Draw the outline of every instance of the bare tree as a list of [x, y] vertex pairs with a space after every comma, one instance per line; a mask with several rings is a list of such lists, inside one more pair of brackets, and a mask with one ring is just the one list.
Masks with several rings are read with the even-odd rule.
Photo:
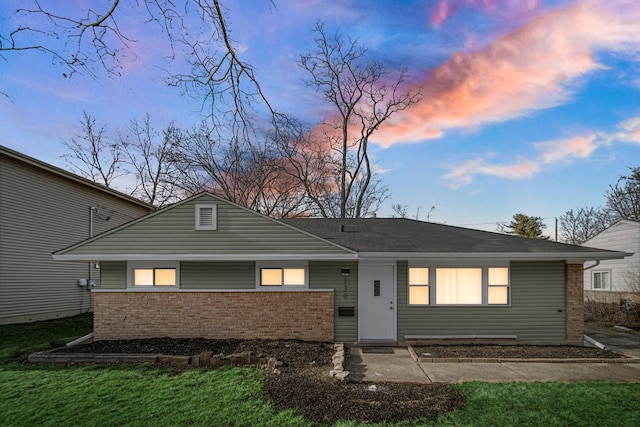
[[398, 216], [400, 218], [408, 218], [408, 205], [394, 204], [391, 208]]
[[386, 189], [376, 177], [368, 150], [369, 139], [384, 121], [397, 112], [408, 108], [419, 100], [420, 94], [401, 90], [407, 73], [401, 70], [396, 78], [392, 78], [380, 62], [365, 62], [366, 49], [355, 40], [338, 33], [327, 35], [323, 23], [317, 22], [315, 29], [317, 36], [315, 49], [300, 56], [300, 66], [311, 74], [306, 84], [323, 94], [325, 101], [331, 105], [335, 112], [334, 116], [324, 121], [311, 136], [311, 144], [331, 153], [335, 187], [325, 188], [323, 193], [313, 199], [318, 211], [324, 216], [349, 217], [360, 217], [373, 213], [386, 197]]
[[180, 132], [173, 124], [169, 125], [166, 130], [159, 132], [154, 129], [149, 115], [147, 114], [143, 121], [132, 120], [125, 135], [120, 135], [119, 143], [125, 155], [126, 161], [135, 177], [135, 186], [131, 193], [131, 195], [161, 208], [180, 199], [179, 173], [173, 161], [173, 152], [177, 144]]
[[[96, 79], [100, 68], [110, 75], [119, 76], [122, 72], [122, 62], [137, 58], [136, 49], [138, 43], [131, 34], [134, 30], [126, 22], [136, 22], [146, 26], [155, 26], [157, 32], [165, 38], [169, 47], [166, 58], [173, 60], [174, 66], [165, 71], [168, 84], [181, 88], [201, 101], [203, 109], [214, 119], [234, 121], [234, 131], [244, 131], [252, 125], [252, 102], [257, 99], [273, 112], [261, 89], [252, 67], [240, 59], [228, 25], [226, 11], [219, 0], [148, 0], [130, 1], [110, 0], [99, 6], [71, 6], [65, 2], [43, 2], [39, 0], [29, 0], [10, 17], [14, 28], [9, 25], [0, 30], [0, 58], [7, 60], [11, 55], [38, 52], [51, 58], [53, 63], [62, 67], [62, 75], [67, 78], [84, 73]], [[187, 69], [188, 72], [174, 71]]]
[[640, 303], [640, 263], [629, 267], [621, 273], [622, 279], [627, 289], [636, 296]]
[[122, 146], [116, 141], [109, 140], [106, 134], [106, 126], [97, 125], [95, 118], [85, 112], [80, 123], [82, 127], [82, 133], [78, 134], [69, 141], [62, 141], [63, 145], [71, 152], [62, 156], [72, 172], [108, 187], [112, 187], [114, 179], [127, 173], [124, 167]]
[[610, 185], [608, 190], [605, 195], [607, 199], [607, 208], [618, 214], [619, 218], [636, 221], [640, 221], [640, 166], [628, 169], [630, 169], [630, 175], [621, 175], [615, 185]]
[[590, 239], [614, 223], [618, 217], [615, 213], [605, 208], [595, 207], [584, 207], [586, 208], [572, 209], [566, 212], [559, 217], [560, 232], [559, 236], [561, 242], [579, 245]]
[[235, 203], [274, 217], [286, 217], [303, 215], [306, 211], [304, 191], [299, 182], [283, 172], [284, 165], [281, 157], [268, 141], [261, 144], [240, 139], [226, 140], [226, 133], [220, 134], [217, 128], [204, 124], [183, 134], [179, 139], [175, 158], [182, 175], [180, 181], [185, 189], [192, 192], [204, 190], [211, 191]]

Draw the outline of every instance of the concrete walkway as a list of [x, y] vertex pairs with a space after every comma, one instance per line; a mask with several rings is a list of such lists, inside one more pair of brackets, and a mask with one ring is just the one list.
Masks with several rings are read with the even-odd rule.
[[396, 347], [387, 347], [382, 354], [373, 349], [361, 348], [350, 348], [346, 368], [350, 373], [350, 378], [360, 381], [371, 382], [401, 382], [424, 383], [440, 382], [459, 383], [472, 381], [493, 382], [508, 382], [519, 381], [530, 382], [561, 381], [568, 382], [591, 381], [603, 381], [640, 383], [640, 363], [486, 363], [418, 363], [413, 360], [406, 348]]

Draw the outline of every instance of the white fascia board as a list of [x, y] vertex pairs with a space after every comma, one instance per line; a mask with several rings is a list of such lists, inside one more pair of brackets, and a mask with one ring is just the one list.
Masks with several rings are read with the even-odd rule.
[[331, 254], [304, 254], [296, 253], [294, 254], [54, 254], [52, 258], [56, 261], [82, 261], [86, 262], [107, 261], [142, 261], [146, 260], [161, 261], [169, 260], [176, 261], [250, 261], [283, 260], [309, 260], [313, 261], [320, 260], [333, 261], [354, 260], [358, 259], [357, 253]]
[[493, 253], [424, 253], [402, 252], [363, 252], [359, 254], [359, 260], [399, 259], [403, 260], [422, 259], [461, 260], [493, 260], [500, 259], [504, 260], [521, 261], [531, 260], [540, 261], [547, 261], [568, 260], [577, 261], [615, 259], [621, 259], [633, 254], [621, 252], [602, 251], [604, 252], [591, 252], [587, 253], [583, 252], [545, 253], [519, 253], [515, 252]]

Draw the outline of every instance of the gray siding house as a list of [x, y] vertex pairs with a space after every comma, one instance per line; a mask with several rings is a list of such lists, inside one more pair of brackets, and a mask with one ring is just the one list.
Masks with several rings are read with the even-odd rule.
[[95, 298], [94, 333], [96, 339], [124, 339], [154, 337], [258, 338], [291, 338], [321, 341], [362, 342], [398, 342], [412, 340], [509, 340], [521, 343], [581, 343], [583, 339], [583, 263], [587, 260], [623, 258], [622, 252], [589, 248], [404, 219], [377, 218], [357, 219], [271, 219], [205, 192], [104, 234], [55, 252], [53, 258], [60, 261], [99, 262], [102, 287], [93, 291]]
[[591, 262], [585, 265], [584, 282], [585, 298], [599, 302], [613, 302], [617, 303], [622, 299], [630, 299], [640, 303], [640, 222], [627, 220], [620, 220], [583, 244], [587, 246], [591, 246], [630, 253], [630, 256], [623, 259], [606, 260], [596, 263]]
[[92, 304], [92, 297], [86, 282], [79, 286], [79, 279], [92, 280], [99, 284], [99, 270], [87, 263], [53, 262], [50, 253], [63, 247], [123, 224], [151, 212], [153, 207], [135, 199], [0, 145], [0, 324], [20, 323], [69, 316], [89, 310]]

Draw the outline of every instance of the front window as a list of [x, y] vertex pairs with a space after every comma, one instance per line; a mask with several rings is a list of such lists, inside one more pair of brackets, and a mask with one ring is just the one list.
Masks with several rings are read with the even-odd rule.
[[482, 304], [482, 268], [438, 268], [436, 271], [436, 304], [463, 304], [478, 305]]
[[508, 295], [509, 287], [509, 268], [488, 268], [488, 304], [492, 305], [495, 304], [508, 304], [509, 299]]
[[510, 276], [508, 267], [427, 267], [418, 263], [408, 269], [408, 305], [508, 305], [510, 300]]
[[594, 271], [592, 274], [592, 288], [595, 290], [606, 290], [610, 289], [611, 282], [610, 273], [609, 271]]
[[429, 291], [430, 293], [429, 282], [429, 268], [409, 268], [409, 305], [428, 305], [430, 302]]
[[257, 274], [257, 282], [258, 288], [262, 287], [267, 288], [274, 288], [283, 287], [281, 288], [307, 287], [307, 276], [308, 266], [306, 262], [259, 262], [256, 264]]
[[305, 286], [305, 270], [301, 268], [261, 268], [261, 286]]
[[143, 288], [146, 287], [177, 287], [179, 274], [178, 271], [178, 263], [156, 262], [129, 262], [130, 277], [129, 282], [130, 286]]

